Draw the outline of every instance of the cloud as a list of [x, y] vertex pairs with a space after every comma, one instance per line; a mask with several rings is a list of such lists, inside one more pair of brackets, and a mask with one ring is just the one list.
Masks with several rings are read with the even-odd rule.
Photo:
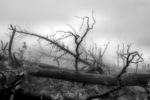
[[[117, 43], [126, 42], [135, 44], [138, 48], [142, 47], [144, 50], [142, 51], [148, 51], [148, 47], [150, 43], [150, 38], [149, 40], [150, 34], [150, 1], [148, 0], [1, 0], [0, 3], [0, 15], [1, 13], [0, 20], [1, 21], [0, 28], [1, 26], [0, 34], [7, 31], [8, 25], [11, 24], [15, 24], [19, 25], [24, 28], [31, 30], [35, 30], [43, 32], [50, 31], [50, 25], [63, 23], [63, 25], [68, 24], [68, 20], [75, 16], [79, 16], [90, 15], [91, 13], [91, 9], [95, 11], [94, 15], [97, 22], [95, 26], [94, 30], [91, 31], [88, 36], [89, 36], [90, 40], [96, 41], [98, 44], [104, 42], [102, 43], [107, 43], [107, 41], [109, 41], [115, 45], [116, 44], [117, 46]], [[77, 23], [78, 20], [74, 21], [70, 23]]]

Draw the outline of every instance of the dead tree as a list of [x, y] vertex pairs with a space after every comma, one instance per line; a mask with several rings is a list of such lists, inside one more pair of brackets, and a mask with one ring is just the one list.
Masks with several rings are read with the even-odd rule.
[[[83, 41], [83, 40], [89, 32], [91, 30], [92, 30], [96, 22], [92, 14], [93, 23], [90, 25], [89, 21], [89, 17], [86, 16], [82, 18], [83, 17], [79, 17], [82, 19], [82, 24], [80, 28], [80, 31], [83, 27], [87, 27], [86, 28], [83, 32], [83, 34], [81, 37], [78, 33], [73, 27], [69, 25], [69, 27], [74, 31], [65, 31], [61, 30], [56, 32], [56, 34], [60, 33], [60, 32], [65, 34], [64, 37], [59, 38], [61, 39], [53, 39], [47, 36], [42, 36], [35, 33], [31, 33], [26, 31], [16, 29], [16, 31], [17, 33], [29, 35], [37, 37], [40, 39], [42, 39], [48, 41], [52, 46], [56, 47], [56, 51], [60, 51], [62, 52], [63, 50], [63, 54], [62, 54], [56, 58], [57, 60], [63, 56], [67, 54], [68, 54], [74, 57], [75, 59], [75, 68], [77, 72], [78, 70], [78, 63], [81, 62], [84, 64], [85, 64], [89, 67], [92, 67], [93, 65], [84, 59], [80, 57], [82, 56], [79, 56], [83, 53], [80, 52], [80, 46]], [[66, 46], [62, 43], [59, 41], [68, 37], [73, 37], [74, 39], [74, 41], [76, 45], [75, 50], [75, 54], [74, 51], [72, 51]], [[15, 28], [13, 27], [8, 28], [13, 31]], [[103, 64], [101, 64], [104, 66], [107, 66]], [[104, 54], [100, 55], [101, 56]]]
[[[119, 50], [120, 48], [118, 47], [120, 47], [118, 44], [117, 53], [118, 59], [117, 57], [118, 60], [121, 59], [124, 67], [126, 63], [126, 55], [127, 55], [129, 51], [126, 51], [125, 52], [125, 47], [123, 43], [122, 46], [123, 44], [122, 49], [123, 50]], [[136, 57], [134, 63], [136, 67], [136, 71], [137, 71], [139, 63], [143, 62], [145, 60], [142, 58], [142, 54], [139, 54], [139, 57]], [[131, 44], [127, 45], [127, 50], [129, 50], [131, 48]], [[118, 63], [120, 63], [119, 60]]]
[[[0, 58], [2, 66], [3, 66], [2, 62], [3, 64], [6, 60], [9, 66], [10, 64], [11, 66], [12, 67], [17, 68], [15, 67], [21, 64], [18, 62], [15, 54], [12, 50], [13, 41], [16, 33], [16, 27], [14, 27], [14, 31], [13, 29], [11, 36], [10, 34], [10, 38], [9, 43], [8, 41], [5, 45], [4, 43], [1, 39], [1, 45], [0, 50], [1, 48], [0, 53]], [[13, 27], [11, 24], [10, 27]], [[5, 69], [9, 70], [7, 68]], [[6, 67], [8, 66], [4, 66]]]
[[[15, 63], [12, 53], [12, 45], [14, 37], [16, 32], [16, 28], [14, 28], [11, 36], [10, 38], [9, 47], [8, 49], [10, 58], [13, 64]], [[13, 28], [13, 27], [14, 26], [10, 25], [11, 28]]]
[[[77, 17], [82, 19], [82, 25], [80, 26], [80, 30], [82, 30], [82, 28], [86, 26], [86, 28], [83, 32], [82, 34], [84, 35], [80, 36], [79, 33], [74, 29], [76, 28], [71, 27], [73, 26], [67, 25], [73, 30], [71, 31], [56, 31], [58, 32], [62, 32], [68, 34], [66, 35], [67, 37], [70, 36], [74, 38], [74, 42], [76, 46], [75, 49], [75, 57], [74, 55], [75, 59], [75, 68], [78, 73], [79, 68], [78, 67], [78, 63], [80, 60], [79, 61], [81, 53], [80, 50], [80, 46], [82, 43], [84, 39], [91, 29], [92, 30], [94, 27], [95, 22], [96, 24], [95, 18], [93, 16], [93, 11], [92, 13], [92, 17], [93, 21], [92, 25], [90, 25], [89, 20], [90, 20], [89, 17], [85, 16], [86, 17]], [[83, 24], [86, 23], [85, 25]]]
[[[47, 70], [39, 68], [27, 71], [27, 74], [38, 77], [46, 77], [64, 80], [79, 82], [85, 83], [96, 84], [104, 85], [109, 86], [113, 86], [116, 87], [110, 90], [105, 93], [94, 96], [89, 97], [88, 100], [90, 100], [96, 98], [106, 98], [116, 91], [118, 91], [122, 89], [123, 87], [128, 86], [142, 86], [147, 87], [150, 79], [149, 74], [128, 73], [127, 72], [127, 68], [128, 68], [130, 64], [135, 64], [142, 60], [139, 59], [142, 59], [141, 55], [136, 51], [131, 52], [129, 51], [130, 47], [130, 45], [127, 46], [127, 48], [126, 52], [122, 54], [122, 58], [123, 56], [125, 60], [125, 64], [120, 72], [115, 76], [103, 75], [86, 73], [84, 72], [79, 72], [78, 69], [78, 62], [81, 62], [89, 66], [92, 66], [92, 64], [87, 61], [88, 60], [82, 58], [79, 50], [80, 46], [80, 45], [90, 29], [93, 29], [93, 25], [95, 24], [92, 24], [92, 28], [89, 27], [89, 17], [83, 17], [82, 19], [87, 22], [87, 29], [84, 33], [83, 36], [80, 37], [74, 29], [73, 27], [69, 26], [74, 31], [59, 31], [67, 34], [69, 34], [64, 37], [65, 38], [70, 36], [73, 37], [76, 45], [75, 53], [63, 44], [58, 41], [59, 40], [52, 39], [46, 36], [46, 37], [33, 33], [32, 33], [25, 31], [15, 29], [13, 26], [8, 29], [13, 30], [14, 30], [18, 33], [23, 34], [34, 36], [47, 41], [52, 45], [56, 47], [58, 51], [61, 50], [63, 51], [63, 54], [58, 57], [62, 56], [67, 53], [75, 58], [75, 65], [76, 71], [70, 70], [64, 70], [60, 68], [58, 69], [53, 69]], [[98, 59], [103, 56], [103, 53], [100, 53], [100, 55]], [[136, 60], [136, 58], [138, 59], [140, 60]], [[139, 79], [140, 77], [140, 81]]]
[[[90, 50], [85, 50], [87, 49], [83, 47], [82, 49], [84, 53], [84, 57], [85, 55], [84, 59], [89, 62], [91, 62], [92, 66], [93, 67], [91, 67], [85, 72], [90, 73], [98, 72], [100, 74], [104, 74], [104, 72], [103, 68], [107, 69], [108, 67], [107, 66], [103, 64], [103, 57], [108, 47], [109, 43], [109, 42], [105, 45], [104, 50], [101, 49], [103, 48], [98, 48], [96, 44], [95, 45], [93, 48], [92, 46]], [[84, 70], [86, 67], [87, 66], [83, 67], [82, 66], [81, 70]]]
[[92, 96], [88, 98], [87, 99], [87, 100], [91, 100], [95, 98], [108, 98], [113, 92], [121, 90], [124, 86], [123, 87], [123, 83], [122, 79], [123, 81], [122, 75], [123, 77], [123, 74], [127, 73], [127, 69], [129, 66], [129, 65], [133, 63], [134, 64], [136, 64], [140, 62], [138, 61], [143, 61], [143, 59], [140, 54], [136, 51], [130, 52], [130, 49], [131, 45], [127, 45], [127, 49], [125, 53], [123, 55], [124, 59], [125, 57], [125, 62], [126, 62], [124, 66], [118, 75], [117, 74], [116, 80], [117, 78], [118, 83], [117, 87], [114, 88], [110, 90], [105, 93], [98, 95]]

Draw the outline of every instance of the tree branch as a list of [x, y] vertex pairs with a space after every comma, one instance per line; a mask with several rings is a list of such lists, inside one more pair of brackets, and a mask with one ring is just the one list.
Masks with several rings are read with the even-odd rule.
[[11, 24], [10, 27], [11, 27], [13, 31], [10, 39], [8, 51], [9, 51], [9, 55], [11, 60], [14, 65], [15, 63], [15, 62], [13, 58], [12, 51], [11, 52], [12, 48], [12, 45], [13, 41], [16, 31], [16, 27], [13, 27]]
[[[34, 36], [40, 38], [49, 42], [53, 44], [65, 52], [66, 52], [71, 55], [75, 57], [76, 57], [76, 54], [75, 54], [71, 51], [69, 49], [65, 48], [55, 41], [52, 40], [47, 38], [47, 37], [42, 36], [34, 33], [25, 32], [20, 30], [16, 30], [16, 32], [28, 35]], [[92, 65], [90, 63], [80, 58], [79, 57], [79, 61], [89, 66]], [[9, 28], [10, 30], [14, 30], [14, 28]]]

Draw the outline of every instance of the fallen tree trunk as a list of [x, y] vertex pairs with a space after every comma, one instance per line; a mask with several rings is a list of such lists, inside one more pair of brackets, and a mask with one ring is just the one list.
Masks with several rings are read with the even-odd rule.
[[[104, 75], [91, 73], [87, 73], [82, 71], [83, 72], [77, 72], [73, 70], [59, 68], [51, 66], [46, 65], [46, 68], [37, 68], [29, 70], [27, 70], [27, 74], [34, 76], [39, 77], [51, 78], [58, 79], [75, 82], [87, 83], [92, 84], [96, 84], [108, 86], [116, 86], [118, 85], [118, 81], [116, 77], [118, 75]], [[134, 73], [125, 73], [127, 74], [123, 74], [121, 78], [121, 84], [124, 86], [147, 86], [150, 81], [150, 74]], [[0, 84], [2, 84], [4, 78], [3, 75], [0, 74]], [[13, 78], [13, 76], [6, 72], [5, 75], [9, 77], [9, 78]]]
[[[118, 85], [118, 81], [115, 74], [114, 76], [107, 75], [93, 74], [81, 72], [77, 72], [72, 70], [54, 69], [47, 70], [39, 68], [36, 68], [38, 69], [28, 71], [28, 75], [29, 74], [33, 76], [39, 77], [43, 77], [59, 79], [69, 81], [79, 82], [83, 83], [96, 84], [110, 86], [116, 86]], [[122, 74], [121, 82], [122, 86], [147, 86], [150, 79], [150, 75], [148, 74], [132, 73], [128, 73], [123, 75]]]

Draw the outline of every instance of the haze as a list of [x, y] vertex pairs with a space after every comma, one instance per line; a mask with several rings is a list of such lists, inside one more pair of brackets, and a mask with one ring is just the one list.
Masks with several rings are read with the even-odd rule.
[[[74, 25], [80, 22], [75, 16], [91, 16], [91, 12], [93, 9], [95, 18], [97, 22], [94, 28], [88, 35], [86, 40], [89, 45], [95, 42], [98, 46], [102, 46], [109, 41], [110, 43], [108, 50], [105, 55], [108, 60], [112, 60], [115, 55], [115, 51], [118, 44], [127, 43], [132, 43], [132, 48], [140, 51], [147, 62], [149, 62], [150, 52], [150, 1], [148, 0], [0, 0], [0, 39], [6, 40], [9, 35], [5, 35], [10, 32], [8, 29], [9, 24], [18, 25], [22, 28], [33, 32], [44, 33], [52, 33], [52, 27], [55, 31], [57, 29], [61, 29], [67, 24]], [[31, 39], [27, 41], [32, 42]]]

